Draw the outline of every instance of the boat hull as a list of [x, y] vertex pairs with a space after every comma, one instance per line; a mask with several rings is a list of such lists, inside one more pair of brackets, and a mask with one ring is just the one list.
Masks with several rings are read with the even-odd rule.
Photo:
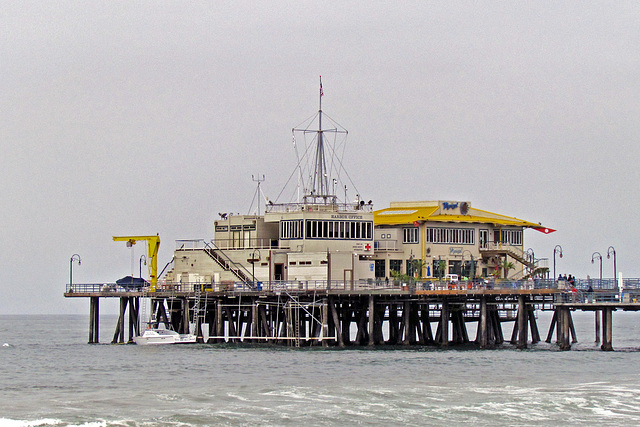
[[163, 329], [147, 329], [142, 335], [132, 338], [137, 345], [157, 345], [178, 344], [195, 343], [197, 338], [195, 335], [189, 334], [179, 334], [174, 331]]

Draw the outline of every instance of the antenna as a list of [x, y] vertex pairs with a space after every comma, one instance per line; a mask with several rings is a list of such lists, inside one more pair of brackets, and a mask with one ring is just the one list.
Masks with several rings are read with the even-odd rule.
[[265, 182], [265, 176], [264, 173], [260, 179], [259, 175], [257, 179], [253, 174], [252, 176], [252, 180], [257, 183], [256, 194], [255, 192], [254, 199], [257, 199], [257, 203], [256, 214], [254, 215], [258, 216], [260, 213], [260, 200], [261, 190], [260, 185], [261, 187], [261, 182]]

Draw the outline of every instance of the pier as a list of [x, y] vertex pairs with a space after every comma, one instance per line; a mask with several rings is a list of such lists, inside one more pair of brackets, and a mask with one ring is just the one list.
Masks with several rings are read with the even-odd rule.
[[[553, 281], [510, 281], [493, 284], [432, 282], [404, 284], [383, 283], [269, 282], [250, 287], [243, 283], [195, 284], [160, 283], [155, 292], [145, 289], [127, 289], [114, 284], [81, 284], [67, 285], [65, 298], [88, 298], [90, 302], [89, 329], [89, 343], [99, 343], [99, 307], [101, 298], [118, 298], [120, 303], [118, 319], [111, 343], [129, 343], [142, 331], [151, 312], [151, 327], [163, 326], [181, 333], [195, 333], [200, 343], [263, 343], [296, 347], [315, 346], [329, 347], [380, 346], [437, 346], [443, 348], [465, 344], [476, 345], [481, 349], [489, 349], [504, 344], [505, 340], [521, 350], [542, 340], [535, 310], [550, 311], [554, 313], [545, 341], [550, 343], [554, 335], [560, 350], [570, 350], [577, 339], [571, 313], [577, 310], [595, 312], [596, 342], [602, 337], [601, 350], [613, 351], [612, 323], [615, 310], [640, 311], [640, 289], [628, 289], [623, 293], [601, 288], [589, 295], [585, 292], [573, 293], [558, 288]], [[503, 326], [506, 322], [513, 324], [511, 336], [504, 337]]]

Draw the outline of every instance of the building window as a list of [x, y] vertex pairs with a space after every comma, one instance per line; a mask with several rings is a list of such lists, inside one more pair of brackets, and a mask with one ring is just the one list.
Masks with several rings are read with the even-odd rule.
[[427, 243], [444, 244], [475, 244], [475, 230], [471, 228], [456, 228], [434, 227], [430, 227], [426, 229], [426, 239]]
[[303, 225], [303, 220], [288, 220], [280, 222], [280, 239], [299, 239], [303, 237], [303, 233], [302, 229]]
[[390, 268], [390, 273], [391, 275], [391, 271], [395, 271], [400, 274], [402, 273], [402, 260], [392, 260], [394, 259], [390, 260], [390, 265], [389, 270]]
[[418, 240], [419, 232], [419, 228], [415, 227], [411, 228], [404, 228], [403, 231], [403, 243], [408, 244], [420, 243], [419, 242], [419, 238]]
[[506, 244], [515, 245], [519, 246], [522, 245], [522, 230], [510, 230], [501, 230], [501, 237], [500, 241]]
[[406, 260], [406, 274], [411, 277], [413, 277], [415, 274], [416, 270], [415, 266], [413, 262], [415, 260], [411, 259], [408, 259], [410, 260]]
[[383, 260], [375, 260], [375, 277], [378, 278], [383, 278], [387, 277], [386, 274], [386, 260], [382, 259]]
[[432, 273], [432, 277], [441, 278], [443, 278], [446, 274], [447, 265], [447, 261], [443, 260], [439, 260], [435, 259], [433, 262]]
[[449, 266], [448, 271], [449, 269], [449, 274], [456, 274], [459, 276], [463, 276], [462, 267], [462, 262], [457, 260], [453, 260], [449, 261]]
[[[294, 221], [281, 221], [281, 236], [297, 235], [312, 239], [328, 239], [335, 240], [339, 239], [360, 240], [373, 240], [373, 221], [340, 221], [318, 220], [307, 220], [304, 224], [306, 232], [301, 229], [303, 225], [302, 220], [296, 220]], [[296, 237], [287, 237], [290, 238], [298, 238]], [[286, 224], [290, 222], [294, 224]]]

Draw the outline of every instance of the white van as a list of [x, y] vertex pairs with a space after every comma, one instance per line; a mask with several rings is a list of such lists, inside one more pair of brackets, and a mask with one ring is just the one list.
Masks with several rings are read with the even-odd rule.
[[460, 277], [456, 274], [448, 274], [445, 276], [445, 280], [451, 282], [455, 283], [458, 282], [459, 278]]

